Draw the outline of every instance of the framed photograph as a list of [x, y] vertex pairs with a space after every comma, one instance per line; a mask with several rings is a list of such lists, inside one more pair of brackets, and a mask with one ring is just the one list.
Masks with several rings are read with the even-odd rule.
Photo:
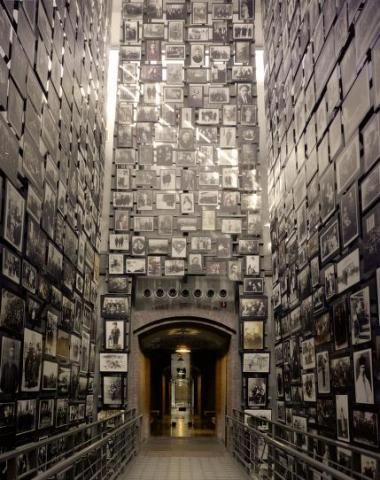
[[214, 42], [227, 43], [229, 38], [228, 33], [228, 22], [225, 20], [216, 20], [218, 21], [213, 21], [213, 40]]
[[129, 62], [139, 62], [141, 59], [141, 47], [139, 46], [125, 46], [125, 45], [120, 47], [120, 56], [122, 60], [122, 61]]
[[166, 19], [169, 20], [180, 20], [186, 18], [187, 18], [187, 6], [186, 2], [184, 3], [168, 3], [166, 6]]
[[19, 383], [21, 360], [20, 356], [21, 350], [21, 342], [10, 337], [3, 336], [1, 339], [1, 343], [0, 382], [0, 392], [4, 394], [15, 395], [19, 390]]
[[240, 312], [242, 317], [249, 317], [266, 318], [268, 313], [268, 298], [263, 296], [256, 296], [258, 297], [246, 298], [240, 298]]
[[212, 10], [212, 15], [214, 20], [228, 19], [232, 19], [233, 9], [233, 5], [231, 4], [221, 3], [217, 3], [212, 5], [213, 9]]
[[152, 216], [146, 217], [148, 216], [142, 216], [138, 217], [134, 217], [134, 228], [135, 232], [153, 232], [154, 230], [154, 217]]
[[173, 231], [173, 217], [169, 215], [159, 215], [158, 218], [158, 231], [159, 235], [172, 235]]
[[137, 236], [132, 236], [131, 249], [132, 255], [139, 256], [145, 255], [146, 253], [146, 237], [139, 235]]
[[208, 3], [206, 2], [193, 2], [192, 5], [192, 23], [195, 24], [207, 24], [208, 20]]
[[314, 338], [311, 338], [304, 340], [301, 345], [302, 349], [302, 366], [304, 370], [312, 369], [315, 368], [315, 342]]
[[236, 125], [237, 121], [237, 109], [236, 105], [223, 105], [223, 125]]
[[102, 375], [102, 396], [103, 404], [109, 406], [114, 407], [118, 407], [122, 406], [123, 402], [123, 389], [124, 391], [123, 382], [123, 375]]
[[145, 274], [146, 272], [146, 262], [145, 258], [127, 258], [126, 263], [126, 273], [133, 274]]
[[353, 376], [351, 360], [350, 356], [344, 356], [332, 359], [331, 360], [331, 383], [334, 388], [347, 388], [352, 386], [353, 382], [352, 378]]
[[[231, 56], [231, 50], [229, 45], [211, 45], [210, 48], [210, 60], [215, 63], [220, 62], [227, 62], [230, 60]], [[216, 100], [215, 103], [217, 103]], [[224, 102], [227, 103], [229, 102]]]
[[337, 194], [341, 193], [353, 180], [356, 177], [360, 170], [360, 154], [359, 135], [355, 135], [340, 153], [336, 161], [337, 190]]
[[44, 360], [42, 368], [42, 387], [41, 385], [42, 390], [57, 390], [58, 374], [58, 364], [55, 362]]
[[334, 221], [329, 224], [320, 235], [320, 247], [321, 263], [323, 263], [334, 256], [339, 252], [340, 248], [340, 243], [339, 228], [338, 219], [334, 219]]
[[365, 210], [377, 200], [380, 195], [380, 164], [377, 164], [367, 175], [362, 182], [361, 187], [361, 191], [362, 211]]
[[181, 213], [184, 214], [189, 214], [194, 213], [194, 194], [189, 192], [190, 193], [181, 193], [180, 197], [181, 205]]
[[17, 190], [7, 178], [6, 183], [5, 203], [4, 218], [4, 223], [3, 238], [7, 241], [16, 249], [21, 252], [22, 248], [24, 230], [25, 210], [25, 201], [21, 194]]
[[372, 271], [380, 265], [380, 238], [379, 234], [380, 230], [380, 204], [378, 203], [362, 218], [362, 240], [361, 244], [363, 259], [363, 271], [367, 273]]
[[210, 105], [213, 104], [228, 104], [230, 100], [229, 89], [228, 87], [210, 86], [209, 87], [209, 101]]
[[359, 226], [358, 203], [358, 187], [355, 182], [341, 197], [340, 214], [341, 224], [342, 240], [343, 248], [350, 244], [353, 240], [357, 238], [359, 234]]
[[[376, 479], [376, 475], [379, 473], [377, 462], [375, 459], [369, 456], [361, 454], [361, 472], [364, 476], [369, 478], [370, 479]], [[370, 422], [367, 424], [373, 425], [375, 420], [373, 417]], [[361, 436], [356, 434], [356, 438], [361, 438], [359, 437]], [[359, 441], [360, 443], [360, 440], [356, 440]]]
[[347, 289], [354, 285], [360, 281], [360, 264], [359, 249], [356, 249], [349, 254], [344, 257], [338, 262], [337, 267], [337, 279], [338, 293], [341, 293]]
[[227, 68], [226, 63], [214, 63], [211, 65], [210, 72], [211, 72], [210, 79], [212, 83], [227, 83]]
[[99, 368], [100, 372], [124, 373], [128, 372], [128, 353], [100, 353], [100, 366]]
[[198, 112], [198, 118], [197, 123], [203, 125], [219, 125], [220, 121], [220, 110], [217, 108], [200, 108]]
[[373, 378], [372, 359], [372, 349], [367, 349], [353, 352], [354, 373], [355, 383], [355, 399], [356, 403], [373, 404], [374, 402]]
[[204, 145], [217, 143], [218, 134], [218, 130], [217, 127], [209, 126], [198, 126], [196, 130], [198, 145], [200, 144]]
[[[42, 201], [41, 199], [30, 184], [28, 186], [27, 200], [26, 209], [28, 214], [38, 223], [40, 223], [41, 218], [42, 214]], [[60, 185], [62, 185], [61, 182]]]
[[239, 0], [239, 19], [243, 21], [253, 20], [255, 17], [255, 0]]
[[242, 232], [242, 220], [240, 219], [226, 218], [222, 218], [222, 233], [229, 234], [241, 234]]
[[219, 193], [216, 189], [215, 191], [199, 191], [198, 194], [198, 205], [203, 206], [217, 206], [218, 204], [219, 197]]
[[143, 31], [144, 39], [163, 39], [164, 37], [165, 28], [165, 24], [163, 23], [144, 23], [143, 26]]
[[172, 20], [174, 21], [169, 21], [167, 22], [168, 26], [168, 42], [180, 43], [184, 41], [184, 21], [182, 20]]
[[109, 247], [112, 252], [112, 250], [123, 251], [129, 251], [129, 234], [124, 234], [110, 233], [109, 238]]
[[115, 216], [115, 230], [119, 231], [120, 232], [128, 232], [129, 230], [129, 214], [128, 210], [115, 210], [114, 214]]
[[364, 152], [364, 169], [366, 173], [372, 166], [380, 156], [380, 142], [378, 134], [380, 126], [380, 114], [375, 114], [377, 115], [372, 116], [369, 122], [365, 126], [362, 131], [363, 138]]
[[189, 254], [188, 259], [188, 273], [195, 274], [197, 274], [202, 273], [203, 269], [202, 262], [202, 255], [200, 254]]
[[205, 62], [205, 46], [202, 44], [191, 44], [190, 53], [190, 57], [191, 67], [203, 67]]
[[165, 276], [184, 276], [185, 272], [185, 264], [184, 260], [165, 260]]
[[10, 291], [3, 288], [1, 292], [0, 325], [2, 327], [11, 330], [15, 332], [21, 332], [24, 326], [25, 312], [25, 302], [22, 298], [15, 294]]
[[264, 377], [248, 377], [247, 382], [247, 393], [248, 407], [261, 407], [266, 406], [267, 396], [267, 379]]
[[244, 293], [264, 294], [264, 278], [244, 278], [244, 284], [243, 289]]
[[[183, 63], [168, 63], [166, 67], [166, 78], [167, 84], [182, 84], [184, 80], [184, 72]], [[167, 120], [167, 123], [173, 124], [176, 122], [171, 120], [170, 118], [170, 122]]]
[[254, 70], [253, 66], [247, 65], [238, 65], [232, 67], [232, 80], [235, 82], [252, 82], [254, 79]]
[[324, 280], [325, 292], [326, 300], [328, 300], [334, 296], [337, 292], [336, 270], [335, 265], [336, 264], [332, 264], [327, 267], [324, 271]]
[[156, 193], [156, 208], [159, 210], [174, 210], [176, 207], [176, 193], [171, 192], [161, 193], [157, 192], [159, 193]]
[[0, 431], [10, 429], [14, 429], [16, 426], [16, 406], [14, 402], [10, 403], [0, 403]]
[[262, 321], [243, 321], [243, 346], [244, 350], [256, 349], [260, 350], [264, 348], [264, 325]]
[[237, 105], [241, 107], [241, 106], [246, 105], [252, 105], [253, 103], [252, 89], [252, 85], [248, 83], [241, 83], [243, 84], [238, 84], [237, 89], [237, 98], [236, 96]]
[[315, 374], [313, 373], [306, 373], [302, 375], [302, 379], [303, 395], [304, 402], [316, 402], [316, 385]]
[[258, 275], [260, 272], [260, 256], [258, 255], [247, 255], [245, 258], [246, 271], [246, 275]]
[[187, 29], [187, 38], [189, 42], [206, 42], [210, 40], [209, 29], [209, 27], [188, 26]]
[[181, 150], [194, 150], [195, 146], [194, 130], [189, 128], [180, 128], [178, 134], [178, 148]]
[[159, 239], [149, 238], [148, 241], [148, 248], [149, 254], [158, 255], [167, 255], [169, 251], [169, 240], [167, 239]]
[[253, 40], [254, 30], [254, 24], [252, 23], [234, 23], [233, 26], [233, 39], [236, 40]]
[[243, 353], [243, 373], [269, 373], [270, 369], [270, 353], [260, 353], [257, 352], [253, 353]]
[[159, 40], [147, 40], [146, 43], [146, 50], [145, 55], [146, 53], [146, 59], [149, 61], [160, 61], [161, 59], [161, 41]]
[[105, 349], [115, 351], [124, 350], [126, 345], [125, 342], [125, 325], [124, 320], [105, 320], [104, 325], [105, 323], [104, 332], [105, 338], [104, 336]]
[[250, 43], [249, 41], [239, 41], [235, 42], [235, 64], [245, 64], [250, 63], [251, 58]]
[[316, 357], [317, 376], [318, 394], [327, 394], [331, 392], [330, 383], [330, 372], [329, 351], [320, 351], [322, 352], [317, 352]]
[[220, 129], [220, 138], [219, 143], [222, 148], [235, 148], [236, 146], [236, 127], [227, 126], [222, 126]]
[[150, 276], [161, 276], [161, 256], [148, 256], [147, 259], [147, 275]]
[[186, 254], [187, 246], [186, 238], [182, 237], [173, 237], [172, 240], [172, 247], [171, 256], [174, 258], [186, 258]]
[[39, 414], [38, 429], [42, 429], [52, 427], [54, 422], [54, 407], [55, 399], [41, 399], [39, 402]]
[[[378, 427], [378, 415], [372, 412], [359, 410], [353, 410], [353, 433], [352, 431], [353, 440], [360, 443], [374, 447], [377, 447], [379, 442]], [[371, 476], [373, 477], [368, 478], [375, 478], [375, 476]], [[375, 468], [374, 475], [376, 471]]]
[[101, 315], [105, 318], [124, 318], [128, 317], [129, 311], [129, 297], [125, 295], [126, 296], [108, 295], [103, 295], [101, 298]]
[[24, 434], [36, 430], [37, 420], [37, 403], [36, 399], [27, 399], [25, 400], [17, 400], [17, 410], [16, 435]]
[[70, 391], [71, 372], [71, 368], [60, 365], [59, 364], [58, 371], [58, 379], [57, 390], [59, 395], [68, 395]]
[[109, 276], [108, 279], [108, 291], [112, 293], [130, 293], [130, 284], [128, 278], [123, 276]]
[[124, 21], [124, 26], [123, 30], [124, 38], [124, 42], [131, 42], [133, 43], [138, 41], [138, 22], [136, 21]]
[[[149, 190], [139, 190], [135, 192], [135, 194], [136, 208], [141, 211], [149, 211], [153, 209], [153, 192]], [[132, 192], [130, 192], [131, 200], [131, 207], [133, 204], [133, 196]]]
[[21, 259], [10, 250], [4, 246], [2, 248], [2, 264], [1, 273], [6, 277], [16, 283], [20, 285], [21, 277]]
[[171, 45], [173, 44], [166, 44], [165, 51], [167, 61], [168, 60], [185, 60], [185, 45], [181, 44]]
[[[79, 364], [80, 361], [80, 359], [81, 339], [77, 336], [72, 334], [70, 337], [70, 362], [74, 362]], [[72, 373], [71, 378], [71, 380], [72, 384], [75, 379]], [[79, 365], [78, 366], [78, 375], [79, 373]]]
[[108, 271], [110, 275], [123, 274], [124, 272], [124, 255], [122, 254], [109, 253], [108, 258]]
[[335, 208], [335, 177], [334, 164], [331, 164], [326, 170], [324, 174], [320, 177], [320, 203], [321, 207], [320, 211], [322, 222], [323, 222], [334, 212]]
[[350, 297], [350, 309], [351, 323], [352, 341], [352, 345], [356, 345], [367, 342], [371, 340], [371, 324], [370, 301], [369, 287], [368, 286], [354, 293]]

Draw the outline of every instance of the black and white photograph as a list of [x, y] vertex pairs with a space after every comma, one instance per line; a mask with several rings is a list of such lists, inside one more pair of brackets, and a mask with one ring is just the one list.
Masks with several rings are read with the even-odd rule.
[[324, 280], [325, 292], [326, 300], [328, 300], [334, 296], [337, 292], [336, 272], [335, 265], [336, 264], [331, 264], [325, 268], [324, 273], [323, 271], [324, 276]]
[[144, 258], [127, 258], [126, 261], [126, 273], [133, 274], [145, 274], [146, 272], [146, 259]]
[[364, 179], [361, 184], [361, 206], [363, 212], [365, 210], [377, 200], [380, 194], [380, 164], [378, 164], [368, 173]]
[[124, 272], [124, 256], [125, 255], [121, 254], [110, 253], [108, 257], [108, 270], [110, 275], [121, 274], [125, 273]]
[[257, 349], [263, 349], [264, 345], [264, 325], [262, 321], [243, 321], [243, 346], [244, 350]]
[[57, 341], [58, 317], [58, 313], [50, 309], [47, 311], [46, 318], [45, 343], [44, 353], [53, 357], [57, 356], [56, 355]]
[[42, 201], [40, 197], [36, 192], [30, 184], [28, 187], [26, 209], [29, 215], [38, 223], [40, 223], [41, 218], [42, 214]]
[[57, 390], [58, 374], [58, 364], [55, 362], [44, 360], [42, 368], [42, 384], [41, 386], [42, 390]]
[[378, 425], [378, 414], [368, 411], [358, 410], [353, 409], [353, 430], [352, 432], [353, 440], [362, 444], [368, 445], [373, 447], [377, 447], [379, 442]]
[[116, 406], [120, 407], [123, 402], [123, 375], [102, 375], [102, 392], [103, 404], [109, 406]]
[[176, 45], [172, 44], [166, 44], [166, 51], [165, 49], [166, 55], [166, 59], [169, 60], [184, 60], [185, 58], [185, 45], [181, 44]]
[[228, 104], [230, 100], [229, 88], [227, 87], [211, 86], [209, 88], [209, 101], [210, 105], [213, 104]]
[[139, 256], [144, 256], [146, 253], [146, 237], [141, 235], [134, 235], [136, 236], [132, 236], [131, 245], [131, 251], [132, 255]]
[[315, 373], [306, 373], [301, 375], [302, 376], [303, 398], [305, 402], [315, 402], [316, 400], [316, 384]]
[[243, 355], [243, 373], [269, 373], [270, 369], [270, 353], [265, 352], [263, 353], [260, 352], [250, 353], [245, 352]]
[[334, 164], [331, 164], [320, 178], [319, 185], [320, 183], [320, 213], [322, 221], [323, 222], [334, 212], [336, 204], [335, 203], [335, 175]]
[[226, 218], [222, 218], [222, 227], [221, 229], [222, 233], [227, 234], [241, 234], [242, 232], [242, 220], [240, 219]]
[[101, 313], [104, 318], [126, 318], [129, 313], [129, 297], [125, 295], [126, 296], [108, 295], [103, 295], [101, 299], [102, 300], [101, 309]]
[[233, 38], [236, 40], [248, 40], [253, 39], [254, 31], [254, 24], [252, 23], [234, 23], [233, 26]]
[[129, 234], [124, 234], [110, 233], [109, 238], [109, 246], [110, 250], [123, 251], [129, 252]]
[[262, 377], [248, 377], [247, 382], [247, 389], [248, 407], [261, 407], [266, 406], [267, 396], [267, 382], [266, 378]]
[[14, 395], [19, 391], [20, 367], [21, 341], [8, 337], [4, 336], [1, 339], [1, 343], [0, 382], [0, 392], [4, 394]]
[[56, 405], [55, 416], [55, 426], [58, 428], [67, 424], [68, 422], [68, 418], [69, 408], [68, 401], [65, 399], [57, 399]]
[[341, 196], [340, 211], [341, 224], [342, 240], [342, 244], [344, 248], [351, 243], [354, 239], [358, 237], [359, 233], [358, 199], [358, 188], [356, 182]]
[[104, 333], [105, 337], [105, 349], [110, 350], [117, 351], [125, 349], [125, 325], [124, 320], [105, 320], [105, 329]]
[[6, 277], [16, 283], [20, 285], [21, 277], [21, 260], [19, 256], [15, 254], [9, 249], [3, 246], [1, 251], [2, 255], [2, 264], [1, 273]]
[[39, 412], [38, 429], [42, 429], [52, 427], [54, 422], [54, 405], [55, 399], [41, 399], [39, 402]]
[[255, 0], [239, 0], [239, 19], [244, 21], [253, 20], [255, 16]]
[[186, 258], [187, 252], [187, 245], [186, 238], [182, 237], [173, 237], [171, 243], [172, 246], [171, 253], [172, 258]]
[[200, 108], [198, 112], [198, 118], [197, 122], [198, 124], [207, 125], [219, 125], [220, 121], [220, 110], [217, 108]]
[[163, 193], [157, 192], [156, 195], [156, 208], [159, 210], [174, 210], [176, 207], [176, 193], [168, 192]]
[[204, 66], [205, 58], [205, 49], [204, 45], [200, 44], [192, 44], [191, 47], [190, 52], [190, 56], [191, 66], [194, 67], [200, 67]]
[[235, 64], [244, 64], [249, 63], [251, 58], [250, 43], [249, 41], [239, 41], [235, 42]]
[[246, 298], [240, 298], [240, 308], [242, 317], [251, 317], [266, 318], [268, 313], [268, 298], [263, 296], [256, 296], [258, 297]]
[[5, 206], [4, 215], [4, 223], [3, 238], [7, 241], [21, 253], [22, 249], [25, 214], [25, 200], [22, 196], [8, 179], [6, 182]]
[[128, 369], [128, 353], [100, 353], [100, 372], [126, 373], [127, 373]]
[[185, 264], [184, 260], [171, 260], [167, 259], [169, 260], [165, 260], [164, 266], [165, 276], [184, 276], [185, 272]]
[[302, 366], [304, 370], [313, 369], [314, 369], [316, 364], [315, 351], [315, 341], [313, 337], [303, 341], [301, 345], [302, 353]]
[[17, 400], [17, 416], [16, 429], [17, 435], [19, 435], [34, 431], [37, 425], [37, 401], [34, 399], [28, 399], [24, 400]]
[[171, 21], [168, 21], [168, 41], [170, 42], [179, 43], [184, 41], [184, 21], [182, 20], [175, 20]]
[[338, 157], [336, 161], [337, 192], [338, 195], [340, 193], [351, 183], [358, 173], [360, 169], [360, 155], [359, 136], [355, 135], [341, 152]]
[[263, 294], [264, 292], [264, 279], [262, 278], [244, 278], [244, 288], [243, 286], [244, 293]]
[[246, 255], [245, 259], [246, 271], [246, 275], [258, 275], [260, 272], [260, 256], [258, 255]]
[[4, 430], [9, 429], [15, 428], [16, 422], [16, 414], [15, 403], [13, 402], [11, 403], [0, 403], [0, 431]]
[[242, 277], [242, 263], [240, 259], [238, 260], [232, 260], [228, 261], [228, 276], [229, 280], [234, 281], [241, 281]]
[[353, 354], [355, 389], [355, 399], [356, 403], [373, 404], [374, 402], [373, 376], [372, 363], [372, 349], [365, 349], [367, 350], [355, 351]]
[[326, 394], [330, 393], [330, 370], [329, 353], [326, 349], [326, 351], [317, 352], [316, 357], [317, 378], [318, 392], [320, 394]]
[[351, 328], [352, 335], [351, 337], [352, 345], [356, 345], [367, 342], [371, 340], [371, 324], [370, 301], [369, 287], [368, 286], [350, 295], [350, 306]]
[[194, 193], [190, 192], [186, 193], [181, 193], [180, 199], [181, 203], [181, 213], [184, 214], [189, 214], [194, 213]]
[[147, 259], [147, 275], [150, 276], [161, 276], [161, 256], [148, 256]]
[[1, 292], [0, 325], [2, 327], [11, 331], [18, 332], [22, 331], [24, 325], [25, 315], [25, 301], [20, 297], [9, 290], [3, 288]]
[[354, 285], [360, 281], [360, 266], [359, 251], [360, 250], [356, 249], [349, 254], [342, 258], [337, 264], [337, 277], [338, 293], [341, 293], [347, 289]]
[[349, 344], [349, 328], [347, 320], [348, 316], [347, 302], [345, 297], [341, 297], [337, 302], [333, 304], [333, 322], [334, 328], [335, 350], [341, 350], [347, 348]]
[[376, 476], [378, 473], [377, 461], [373, 458], [369, 456], [362, 454], [361, 457], [361, 473], [367, 478], [371, 480], [376, 480]]
[[328, 227], [321, 232], [320, 237], [320, 250], [321, 262], [323, 263], [334, 256], [339, 252], [340, 246], [339, 226], [338, 219], [335, 219]]

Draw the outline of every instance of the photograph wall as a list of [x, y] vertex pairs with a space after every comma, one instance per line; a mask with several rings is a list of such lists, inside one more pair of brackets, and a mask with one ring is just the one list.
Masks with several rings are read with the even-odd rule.
[[[234, 327], [241, 335], [242, 374], [243, 370], [243, 351], [248, 350], [253, 356], [267, 349], [264, 339], [267, 308], [262, 264], [262, 180], [259, 174], [257, 103], [254, 32], [254, 2], [177, 1], [150, 0], [146, 2], [123, 2], [120, 35], [119, 71], [114, 145], [113, 184], [109, 242], [108, 295], [129, 297], [136, 287], [136, 279], [143, 285], [141, 278], [160, 278], [173, 279], [173, 287], [190, 276], [206, 276], [211, 279], [228, 279], [236, 284], [236, 292], [242, 304], [236, 318], [242, 317]], [[246, 321], [256, 319], [260, 322], [262, 341], [256, 345], [242, 342]], [[245, 383], [241, 406], [248, 407], [248, 376], [264, 379], [260, 388], [262, 392], [267, 370], [250, 369], [244, 372]], [[150, 309], [155, 293], [142, 287]], [[130, 324], [128, 316], [123, 314], [126, 334]], [[207, 300], [207, 291], [198, 293]], [[259, 406], [267, 402], [262, 398]]]
[[[263, 2], [266, 74], [266, 109], [270, 171], [269, 182], [273, 269], [273, 300], [276, 334], [277, 419], [294, 427], [327, 436], [375, 451], [379, 446], [378, 428], [380, 385], [379, 273], [380, 259], [379, 227], [380, 157], [379, 131], [380, 77], [380, 11], [376, 1], [355, 2], [341, 1]], [[372, 461], [364, 456], [348, 456], [342, 449], [334, 454], [330, 450], [323, 453], [350, 469], [355, 463], [363, 474], [372, 470], [375, 479], [376, 466], [366, 464]]]
[[[108, 34], [107, 3], [103, 0], [56, 2], [42, 0], [24, 2], [0, 1], [0, 304], [0, 453], [22, 443], [35, 441], [79, 423], [95, 418], [93, 393], [95, 362], [96, 322], [95, 307], [98, 280], [99, 214], [101, 207], [105, 134], [104, 117], [104, 87], [106, 43]], [[50, 450], [46, 455], [56, 455]]]

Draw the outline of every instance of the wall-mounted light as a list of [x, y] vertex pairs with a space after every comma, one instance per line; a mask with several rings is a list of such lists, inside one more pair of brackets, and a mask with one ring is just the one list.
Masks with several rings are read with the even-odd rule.
[[191, 351], [188, 347], [184, 346], [181, 346], [176, 348], [176, 353], [184, 354], [185, 353], [191, 353]]

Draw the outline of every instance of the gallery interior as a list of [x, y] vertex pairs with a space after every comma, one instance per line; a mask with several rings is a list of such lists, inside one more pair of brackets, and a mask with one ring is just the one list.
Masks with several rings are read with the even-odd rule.
[[380, 478], [380, 2], [371, 0], [0, 0], [0, 480], [229, 479], [375, 480]]

